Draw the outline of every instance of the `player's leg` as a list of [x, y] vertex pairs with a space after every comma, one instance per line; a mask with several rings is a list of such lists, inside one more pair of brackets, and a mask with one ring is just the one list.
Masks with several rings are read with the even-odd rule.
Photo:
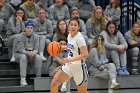
[[87, 90], [88, 80], [88, 76], [86, 66], [85, 64], [82, 64], [82, 67], [74, 68], [76, 69], [73, 68], [74, 71], [75, 69], [75, 73], [73, 75], [75, 83], [76, 82], [78, 93], [88, 93]]
[[78, 93], [88, 93], [87, 88], [87, 84], [83, 84], [79, 86], [77, 86], [77, 89]]
[[63, 71], [61, 70], [59, 70], [55, 75], [51, 83], [51, 93], [58, 93], [58, 88], [60, 84], [61, 84], [70, 78], [70, 76]]

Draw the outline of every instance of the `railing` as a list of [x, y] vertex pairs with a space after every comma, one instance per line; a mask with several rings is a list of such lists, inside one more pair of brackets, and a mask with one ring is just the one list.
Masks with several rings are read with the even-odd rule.
[[128, 31], [128, 30], [132, 28], [133, 23], [139, 20], [140, 20], [140, 14], [137, 13], [140, 13], [140, 4], [139, 0], [120, 0], [121, 4], [120, 8], [121, 6], [121, 15], [120, 19], [121, 21], [120, 30], [123, 34]]

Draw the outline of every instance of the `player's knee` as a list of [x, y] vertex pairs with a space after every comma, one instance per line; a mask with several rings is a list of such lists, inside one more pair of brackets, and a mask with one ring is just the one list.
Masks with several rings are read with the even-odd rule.
[[51, 83], [51, 88], [55, 88], [59, 86], [59, 82], [57, 80], [53, 79]]

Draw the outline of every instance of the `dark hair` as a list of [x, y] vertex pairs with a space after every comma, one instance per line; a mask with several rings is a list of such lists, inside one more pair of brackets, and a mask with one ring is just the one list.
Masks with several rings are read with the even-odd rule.
[[65, 21], [66, 20], [60, 19], [62, 20], [58, 20], [55, 30], [55, 32], [58, 38], [61, 38], [62, 36], [61, 31], [60, 33], [59, 23], [62, 21], [64, 21], [66, 25], [66, 33], [64, 34], [66, 38], [68, 36], [68, 32], [67, 25]]
[[64, 41], [67, 43], [67, 38], [61, 38], [57, 40], [57, 42]]
[[15, 18], [16, 16], [17, 11], [21, 10], [22, 11], [24, 12], [24, 15], [22, 19], [23, 21], [27, 21], [26, 15], [25, 14], [25, 10], [22, 8], [18, 8], [17, 10], [16, 8]]
[[79, 20], [79, 18], [77, 17], [73, 17], [75, 18], [71, 18], [68, 24], [69, 25], [71, 21], [75, 21], [74, 20], [78, 22], [78, 27], [80, 25]]
[[111, 23], [112, 24], [115, 26], [115, 30], [113, 34], [116, 35], [118, 31], [117, 30], [117, 26], [115, 22], [113, 21], [109, 21], [106, 26], [106, 31], [110, 36], [109, 30], [108, 32], [108, 27]]

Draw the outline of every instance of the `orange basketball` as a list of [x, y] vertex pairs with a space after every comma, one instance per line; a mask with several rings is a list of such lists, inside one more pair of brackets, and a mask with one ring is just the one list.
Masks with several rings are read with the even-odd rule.
[[49, 43], [47, 49], [48, 53], [52, 56], [56, 56], [60, 54], [61, 50], [61, 46], [59, 42], [53, 41]]

